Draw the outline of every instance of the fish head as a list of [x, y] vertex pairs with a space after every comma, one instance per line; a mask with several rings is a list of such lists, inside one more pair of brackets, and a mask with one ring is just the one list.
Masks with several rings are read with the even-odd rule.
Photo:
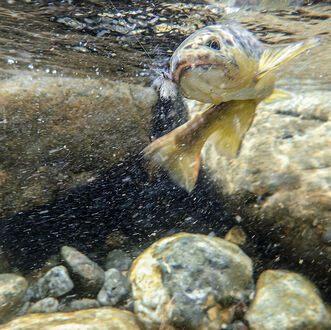
[[[245, 49], [245, 45], [240, 38], [240, 33], [234, 34], [233, 29], [225, 25], [212, 25], [199, 30], [194, 33], [185, 40], [182, 43], [175, 51], [170, 61], [170, 75], [173, 82], [177, 84], [182, 94], [187, 98], [197, 100], [201, 102], [217, 104], [228, 100], [226, 96], [245, 87], [255, 72], [256, 72], [257, 62], [255, 57]], [[239, 31], [243, 30], [240, 26]]]

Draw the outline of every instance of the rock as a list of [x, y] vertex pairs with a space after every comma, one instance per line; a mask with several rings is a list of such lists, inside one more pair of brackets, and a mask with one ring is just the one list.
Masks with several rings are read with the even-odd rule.
[[106, 271], [105, 274], [105, 280], [102, 288], [98, 294], [97, 298], [101, 305], [110, 306], [114, 306], [124, 299], [128, 294], [128, 284], [126, 279], [119, 270], [113, 268]]
[[240, 245], [244, 245], [246, 241], [246, 235], [242, 228], [239, 226], [234, 226], [228, 231], [224, 238], [226, 240], [235, 244]]
[[326, 329], [331, 325], [328, 321], [328, 314], [326, 308], [323, 303], [315, 286], [309, 281], [302, 276], [296, 273], [286, 271], [274, 270], [267, 270], [261, 274], [258, 280], [256, 290], [256, 295], [245, 316], [249, 323], [251, 329], [264, 329], [268, 330], [279, 329]]
[[[238, 215], [248, 220], [241, 225], [245, 230], [254, 231], [257, 237], [264, 238], [266, 233], [270, 233], [275, 243], [280, 243], [284, 251], [292, 251], [290, 257], [294, 260], [303, 259], [307, 268], [310, 264], [313, 271], [318, 265], [322, 278], [329, 276], [331, 252], [327, 231], [331, 225], [331, 215], [330, 211], [331, 197], [331, 162], [331, 148], [325, 147], [331, 144], [331, 126], [328, 116], [328, 111], [331, 107], [331, 92], [326, 91], [322, 93], [308, 90], [299, 91], [289, 99], [285, 99], [270, 103], [261, 103], [258, 107], [255, 120], [245, 136], [238, 157], [234, 159], [228, 160], [217, 151], [212, 139], [208, 141], [203, 152], [204, 165], [208, 168], [208, 172], [231, 205], [233, 210], [238, 210]], [[247, 195], [254, 196], [256, 203], [246, 203]]]
[[53, 313], [58, 311], [58, 309], [59, 303], [57, 299], [52, 297], [48, 297], [43, 299], [42, 299], [33, 304], [28, 308], [27, 313]]
[[97, 329], [112, 330], [116, 329], [121, 330], [141, 330], [139, 323], [133, 313], [113, 308], [111, 309], [103, 308], [105, 309], [92, 309], [80, 311], [65, 313], [37, 314], [29, 314], [15, 319], [5, 325], [0, 329], [5, 330], [37, 329], [53, 329], [57, 328], [66, 329], [76, 328], [77, 329], [92, 330]]
[[27, 294], [28, 298], [33, 299], [42, 299], [48, 297], [59, 297], [69, 292], [73, 289], [74, 285], [65, 266], [56, 266], [48, 271], [47, 273], [29, 288]]
[[87, 79], [55, 77], [22, 71], [23, 72], [11, 72], [11, 78], [0, 79], [0, 108], [3, 115], [0, 120], [6, 120], [4, 140], [1, 146], [1, 153], [5, 155], [0, 167], [0, 180], [2, 188], [0, 192], [0, 209], [3, 210], [1, 217], [8, 217], [19, 211], [29, 209], [33, 206], [43, 204], [55, 197], [59, 191], [65, 191], [73, 187], [93, 181], [100, 172], [112, 166], [130, 154], [139, 152], [149, 142], [149, 111], [158, 98], [154, 89], [138, 85], [101, 79]]
[[61, 247], [61, 255], [73, 274], [77, 279], [79, 283], [86, 292], [88, 294], [94, 294], [98, 292], [102, 286], [104, 282], [105, 274], [102, 268], [83, 254], [74, 248], [66, 246]]
[[191, 329], [218, 329], [220, 324], [231, 322], [233, 314], [230, 310], [235, 302], [248, 299], [249, 294], [253, 288], [252, 279], [252, 262], [238, 246], [219, 238], [195, 234], [180, 233], [157, 241], [142, 253], [132, 264], [128, 278], [131, 285], [135, 312], [147, 327], [158, 326], [166, 320], [168, 324], [178, 327], [187, 327]]
[[115, 268], [121, 271], [126, 271], [130, 268], [132, 261], [131, 257], [125, 252], [121, 250], [115, 249], [108, 253], [105, 264], [105, 269]]
[[24, 277], [8, 273], [0, 274], [0, 323], [10, 319], [10, 318], [19, 308], [22, 300], [26, 292], [28, 286], [27, 282]]
[[66, 305], [65, 311], [74, 311], [87, 309], [96, 308], [100, 307], [100, 303], [95, 299], [94, 299], [82, 298], [84, 299], [79, 299], [71, 301], [70, 302], [67, 306]]

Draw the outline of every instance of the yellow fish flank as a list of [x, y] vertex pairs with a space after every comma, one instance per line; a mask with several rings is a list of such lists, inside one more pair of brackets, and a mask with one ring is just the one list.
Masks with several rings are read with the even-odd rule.
[[170, 60], [170, 70], [161, 83], [159, 87], [161, 97], [167, 97], [173, 94], [172, 90], [176, 85], [184, 97], [212, 105], [194, 116], [191, 120], [162, 137], [156, 140], [144, 149], [145, 157], [166, 169], [174, 182], [190, 192], [194, 187], [199, 171], [201, 150], [208, 139], [212, 135], [217, 144], [217, 148], [224, 156], [233, 157], [237, 155], [242, 140], [246, 132], [252, 124], [257, 104], [272, 94], [274, 90], [275, 78], [273, 70], [302, 52], [319, 44], [318, 37], [279, 48], [266, 47], [251, 33], [236, 23], [208, 26], [192, 34], [177, 48]]

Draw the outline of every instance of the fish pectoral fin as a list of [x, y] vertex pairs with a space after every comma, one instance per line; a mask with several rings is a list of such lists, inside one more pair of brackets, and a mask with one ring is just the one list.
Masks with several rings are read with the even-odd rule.
[[235, 101], [233, 108], [229, 109], [223, 114], [223, 118], [221, 122], [219, 122], [219, 128], [210, 138], [211, 143], [214, 144], [215, 149], [222, 155], [230, 159], [236, 157], [238, 153], [243, 139], [245, 134], [251, 125], [255, 116], [255, 112], [257, 105], [256, 101], [252, 100], [247, 100], [243, 101]]
[[173, 181], [184, 189], [190, 193], [193, 189], [198, 176], [200, 163], [200, 158], [201, 148], [197, 148], [183, 145], [178, 145], [176, 142], [176, 136], [185, 128], [181, 126], [159, 138], [153, 142], [144, 149], [144, 157], [153, 163], [162, 167], [166, 170]]
[[262, 101], [266, 103], [271, 103], [281, 99], [285, 99], [292, 98], [292, 95], [282, 90], [278, 90], [276, 89], [273, 91], [274, 92]]
[[320, 45], [320, 41], [318, 37], [313, 37], [313, 38], [290, 45], [286, 47], [278, 48], [269, 48], [264, 51], [259, 62], [258, 71], [255, 77], [256, 82], [264, 76], [264, 75], [278, 67], [296, 56], [301, 53], [313, 47]]

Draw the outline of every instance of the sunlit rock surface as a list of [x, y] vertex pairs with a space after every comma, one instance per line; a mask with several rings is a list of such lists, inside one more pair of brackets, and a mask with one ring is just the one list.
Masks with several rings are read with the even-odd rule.
[[36, 329], [43, 329], [47, 330], [56, 328], [67, 329], [79, 328], [85, 330], [93, 330], [98, 329], [111, 330], [115, 329], [122, 330], [137, 330], [141, 329], [135, 316], [130, 312], [117, 309], [108, 309], [92, 309], [80, 311], [64, 313], [40, 314], [31, 314], [17, 318], [5, 325], [0, 329], [5, 330]]
[[[214, 179], [219, 186], [221, 191], [227, 195], [240, 215], [245, 216], [249, 213], [255, 219], [248, 224], [259, 233], [271, 232], [273, 228], [278, 228], [273, 237], [281, 240], [284, 245], [293, 250], [299, 261], [320, 264], [327, 270], [331, 257], [331, 248], [325, 239], [326, 235], [331, 226], [331, 214], [330, 210], [331, 200], [331, 124], [329, 119], [331, 111], [331, 93], [327, 91], [309, 91], [307, 85], [305, 90], [296, 92], [288, 99], [279, 100], [269, 104], [263, 103], [259, 105], [256, 116], [252, 126], [246, 134], [237, 158], [229, 160], [219, 154], [211, 138], [204, 151], [204, 163], [209, 172], [210, 177]], [[240, 196], [248, 192], [254, 194], [257, 198], [256, 204], [246, 206]]]
[[24, 296], [26, 292], [28, 284], [24, 277], [13, 274], [6, 273], [8, 274], [0, 274], [0, 323], [5, 321], [9, 319], [12, 314], [17, 311]]
[[2, 210], [2, 217], [46, 202], [53, 198], [60, 192], [77, 185], [93, 181], [98, 174], [131, 154], [137, 154], [148, 142], [150, 111], [152, 106], [156, 101], [156, 94], [153, 88], [102, 79], [97, 80], [54, 77], [25, 72], [17, 73], [0, 81], [0, 101], [2, 141], [0, 147], [1, 160], [0, 171], [1, 191], [0, 206]]
[[250, 258], [236, 245], [219, 238], [202, 235], [181, 233], [159, 240], [141, 254], [134, 262], [130, 270], [129, 281], [132, 287], [135, 314], [148, 326], [156, 326], [164, 321], [177, 327], [187, 327], [191, 329], [219, 329], [219, 325], [230, 323], [233, 316], [228, 308], [236, 302], [248, 300], [248, 296], [253, 288], [252, 275], [252, 263]]
[[295, 273], [277, 270], [269, 270], [262, 273], [257, 283], [256, 291], [256, 295], [245, 316], [252, 330], [265, 329], [265, 330], [292, 329], [330, 329], [331, 325], [326, 308], [323, 303], [315, 286], [309, 281], [300, 275]]

